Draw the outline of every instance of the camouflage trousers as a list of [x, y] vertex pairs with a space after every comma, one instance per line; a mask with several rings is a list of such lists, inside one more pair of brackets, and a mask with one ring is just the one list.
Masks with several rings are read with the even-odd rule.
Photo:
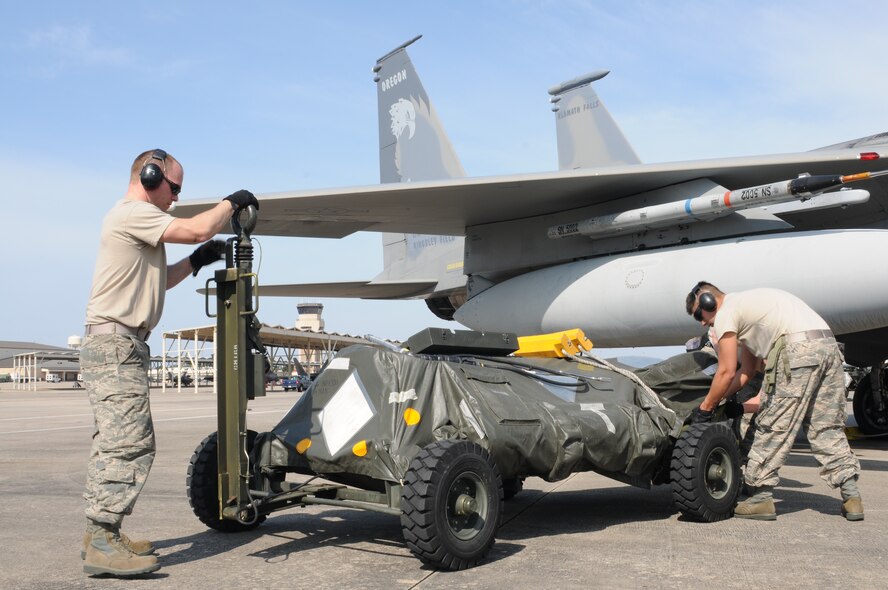
[[87, 502], [86, 517], [93, 520], [119, 526], [124, 516], [130, 513], [146, 480], [155, 456], [155, 439], [149, 401], [148, 366], [150, 353], [147, 344], [131, 336], [115, 334], [87, 336], [80, 352], [81, 370], [94, 415], [94, 431], [91, 452], [87, 467], [87, 479], [84, 497]]
[[820, 476], [832, 487], [838, 487], [848, 478], [859, 474], [860, 464], [850, 449], [844, 430], [846, 415], [846, 403], [843, 376], [842, 358], [834, 339], [828, 338], [788, 344], [773, 366], [766, 367], [766, 371], [775, 371], [775, 386], [763, 394], [761, 407], [755, 422], [755, 433], [745, 472], [746, 483], [750, 486], [776, 486], [779, 481], [778, 471], [785, 462], [800, 428], [804, 431], [813, 453], [821, 466]]

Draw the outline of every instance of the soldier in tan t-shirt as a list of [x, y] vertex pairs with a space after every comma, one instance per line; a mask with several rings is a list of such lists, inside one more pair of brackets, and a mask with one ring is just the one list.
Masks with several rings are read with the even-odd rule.
[[[104, 218], [91, 291], [86, 312], [86, 334], [80, 354], [81, 370], [94, 414], [95, 431], [87, 469], [86, 502], [87, 528], [81, 552], [85, 573], [131, 576], [155, 571], [160, 568], [151, 542], [131, 540], [119, 530], [124, 516], [130, 514], [147, 477], [156, 452], [149, 402], [148, 364], [150, 355], [146, 339], [161, 318], [166, 290], [180, 283], [189, 274], [196, 275], [201, 267], [221, 259], [226, 243], [210, 239], [225, 227], [236, 210], [259, 202], [245, 189], [232, 194], [212, 208], [191, 218], [175, 218], [166, 213], [177, 199], [184, 179], [181, 163], [162, 150], [149, 150], [137, 156], [132, 165], [128, 190]], [[166, 261], [165, 243], [194, 244], [204, 242], [189, 256], [171, 265]]]
[[776, 520], [773, 489], [779, 481], [778, 470], [785, 462], [799, 429], [804, 429], [814, 455], [822, 466], [821, 477], [832, 487], [841, 489], [843, 515], [849, 520], [863, 520], [863, 506], [857, 486], [860, 464], [850, 449], [844, 430], [845, 406], [842, 355], [826, 322], [804, 302], [788, 292], [776, 289], [762, 288], [726, 294], [711, 284], [701, 280], [686, 297], [686, 311], [705, 326], [713, 326], [718, 343], [718, 368], [706, 397], [691, 415], [691, 422], [708, 422], [720, 401], [740, 389], [753, 375], [761, 360], [765, 360], [765, 379], [755, 433], [744, 476], [751, 497], [737, 505], [734, 513], [737, 517], [761, 520]]

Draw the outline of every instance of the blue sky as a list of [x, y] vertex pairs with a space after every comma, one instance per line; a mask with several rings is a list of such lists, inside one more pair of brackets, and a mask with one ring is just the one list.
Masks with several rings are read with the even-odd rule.
[[[371, 69], [377, 58], [417, 34], [425, 35], [409, 52], [470, 177], [557, 169], [554, 126], [546, 88], [589, 71], [605, 68], [613, 73], [597, 84], [598, 92], [644, 162], [654, 162], [799, 151], [888, 130], [888, 82], [884, 60], [888, 4], [877, 2], [586, 2], [575, 1], [327, 2], [172, 2], [157, 0], [146, 4], [113, 1], [9, 3], [0, 44], [0, 106], [4, 115], [0, 140], [0, 169], [7, 268], [0, 297], [5, 311], [0, 340], [32, 341], [63, 346], [70, 335], [81, 334], [102, 216], [125, 193], [131, 161], [142, 150], [162, 146], [186, 167], [182, 199], [221, 197], [243, 187], [257, 193], [378, 183], [376, 98]], [[362, 233], [340, 241], [261, 238], [261, 283], [370, 279], [382, 268], [380, 237]], [[448, 325], [431, 316], [422, 302], [356, 302], [324, 299], [327, 330], [401, 339], [428, 325]], [[202, 274], [169, 292], [160, 331], [208, 324], [202, 298], [194, 292], [207, 278]], [[264, 298], [259, 318], [265, 323], [292, 326], [296, 317], [295, 300]], [[187, 256], [191, 247], [168, 246], [171, 261]], [[152, 336], [152, 352], [160, 353], [160, 339]]]

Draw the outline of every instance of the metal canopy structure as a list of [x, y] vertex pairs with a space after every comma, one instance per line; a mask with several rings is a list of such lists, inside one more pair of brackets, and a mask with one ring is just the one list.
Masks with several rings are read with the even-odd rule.
[[[196, 392], [199, 385], [210, 381], [215, 372], [216, 344], [216, 325], [162, 332], [162, 357], [152, 359], [151, 378], [160, 383], [165, 391], [168, 384], [181, 391], [183, 387], [193, 386]], [[340, 349], [356, 344], [369, 344], [368, 340], [362, 337], [326, 332], [319, 332], [261, 324], [260, 337], [269, 354], [273, 372], [279, 375], [289, 375], [295, 373], [315, 375], [327, 361]]]
[[14, 355], [13, 373], [14, 389], [36, 391], [38, 381], [45, 379], [49, 373], [58, 374], [62, 381], [72, 381], [76, 379], [79, 372], [79, 351], [59, 349], [60, 350], [40, 350]]

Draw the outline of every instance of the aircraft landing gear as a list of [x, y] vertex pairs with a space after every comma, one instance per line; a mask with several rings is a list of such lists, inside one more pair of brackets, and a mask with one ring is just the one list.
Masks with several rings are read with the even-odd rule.
[[859, 428], [865, 435], [877, 435], [888, 434], [888, 370], [881, 365], [876, 365], [857, 384], [852, 400], [853, 412]]

